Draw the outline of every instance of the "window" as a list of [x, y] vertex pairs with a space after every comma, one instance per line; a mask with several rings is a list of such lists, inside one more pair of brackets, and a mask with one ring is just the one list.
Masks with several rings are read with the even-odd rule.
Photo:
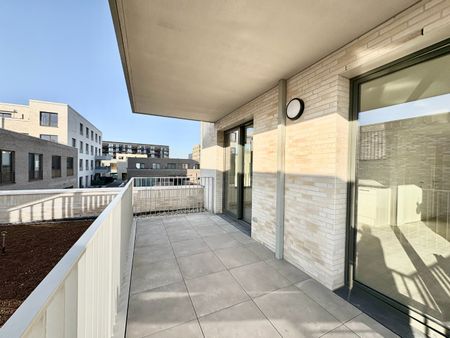
[[98, 142], [98, 135], [99, 134], [95, 133], [95, 142]]
[[89, 186], [89, 176], [85, 176], [85, 179], [86, 187]]
[[79, 170], [82, 171], [83, 171], [83, 160], [81, 159], [79, 159]]
[[83, 143], [84, 142], [80, 141], [80, 150], [79, 148], [81, 154], [82, 152], [83, 154]]
[[145, 164], [143, 163], [136, 163], [136, 168], [139, 169], [145, 169]]
[[152, 163], [152, 169], [160, 169], [160, 163]]
[[29, 153], [29, 179], [30, 181], [35, 180], [41, 180], [43, 177], [43, 155], [41, 154], [33, 153]]
[[92, 144], [91, 147], [91, 155], [94, 155], [94, 148]]
[[83, 135], [84, 127], [82, 123], [80, 123], [80, 135]]
[[67, 157], [66, 166], [67, 171], [67, 176], [73, 176], [74, 174], [74, 158], [72, 157]]
[[188, 163], [183, 163], [182, 166], [183, 169], [189, 169], [189, 167]]
[[101, 136], [99, 136], [99, 142], [101, 145]]
[[58, 114], [56, 113], [44, 112], [40, 112], [40, 125], [42, 126], [57, 127], [58, 125]]
[[89, 138], [89, 129], [90, 128], [86, 127], [86, 138]]
[[85, 169], [88, 170], [89, 170], [89, 160], [86, 159], [85, 162]]
[[168, 169], [176, 169], [176, 163], [168, 163], [167, 166]]
[[0, 118], [12, 118], [12, 113], [8, 112], [1, 112], [0, 110]]
[[95, 161], [91, 160], [91, 170], [94, 170], [94, 162]]
[[89, 154], [89, 145], [87, 143], [85, 144], [86, 154]]
[[91, 129], [91, 140], [94, 140], [94, 133]]
[[14, 160], [15, 152], [13, 151], [4, 150], [0, 150], [1, 157], [0, 158], [0, 184], [7, 184], [14, 183], [15, 181]]
[[80, 177], [79, 180], [79, 188], [83, 188], [83, 177]]
[[76, 139], [74, 138], [72, 138], [72, 147], [76, 147]]
[[41, 134], [40, 133], [40, 137], [41, 139], [53, 142], [58, 142], [58, 137], [57, 135]]
[[57, 156], [53, 155], [52, 158], [52, 178], [62, 177], [61, 176], [61, 156]]

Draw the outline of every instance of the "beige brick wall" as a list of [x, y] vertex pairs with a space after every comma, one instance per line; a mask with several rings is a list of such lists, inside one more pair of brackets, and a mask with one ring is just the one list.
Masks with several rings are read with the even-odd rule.
[[[288, 121], [286, 128], [286, 163], [285, 258], [310, 274], [330, 289], [334, 289], [344, 284], [345, 232], [346, 222], [349, 151], [349, 78], [356, 76], [449, 37], [450, 33], [450, 0], [445, 0], [420, 2], [290, 78], [287, 83], [287, 100], [296, 97], [303, 98], [306, 107], [303, 116], [295, 121]], [[274, 248], [275, 221], [277, 125], [277, 87], [262, 94], [247, 104], [232, 112], [214, 124], [208, 124], [208, 132], [203, 134], [203, 148], [206, 144], [217, 151], [206, 152], [202, 150], [202, 167], [211, 171], [218, 177], [223, 169], [223, 153], [219, 140], [224, 130], [253, 119], [255, 127], [252, 236], [272, 249]], [[216, 188], [218, 197], [222, 192], [221, 181], [217, 180]]]

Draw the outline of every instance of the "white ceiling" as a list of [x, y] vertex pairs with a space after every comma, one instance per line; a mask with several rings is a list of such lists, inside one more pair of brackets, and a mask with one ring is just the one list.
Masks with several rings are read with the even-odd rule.
[[288, 77], [373, 28], [416, 2], [408, 0], [191, 0], [110, 0], [111, 7], [132, 105], [133, 112], [214, 122], [246, 102], [274, 86], [279, 79]]

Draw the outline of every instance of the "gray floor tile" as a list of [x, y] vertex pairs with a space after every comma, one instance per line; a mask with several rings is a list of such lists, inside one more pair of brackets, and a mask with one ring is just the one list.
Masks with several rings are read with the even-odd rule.
[[246, 248], [241, 246], [239, 247], [234, 247], [216, 250], [215, 252], [216, 254], [227, 268], [229, 269], [241, 266], [246, 265], [260, 261], [260, 258], [253, 253], [253, 252]]
[[242, 286], [247, 293], [252, 297], [257, 297], [262, 295], [287, 286], [292, 283], [284, 277], [268, 264], [263, 261], [247, 265], [229, 270]]
[[130, 296], [127, 327], [127, 338], [142, 337], [195, 319], [195, 313], [183, 282], [179, 282], [145, 292], [140, 293]]
[[161, 261], [153, 263], [134, 266], [132, 272], [131, 289], [131, 293], [136, 293], [181, 281], [182, 277], [177, 263], [175, 259], [170, 259]]
[[348, 302], [338, 296], [315, 280], [310, 279], [296, 284], [296, 286], [308, 296], [318, 303], [334, 316], [342, 322], [345, 322], [355, 317], [362, 312]]
[[206, 338], [212, 337], [223, 338], [233, 337], [237, 338], [258, 337], [258, 338], [281, 337], [268, 320], [264, 316], [258, 308], [251, 300], [219, 311], [206, 316], [199, 319]]
[[198, 238], [190, 240], [176, 242], [172, 244], [174, 252], [177, 257], [187, 256], [199, 253], [210, 251], [210, 249], [207, 245], [202, 239]]
[[273, 258], [274, 259], [267, 260], [266, 263], [267, 263], [273, 267], [281, 274], [286, 278], [293, 283], [302, 281], [312, 278], [304, 272], [284, 260], [280, 260]]
[[137, 235], [150, 234], [156, 234], [165, 233], [165, 229], [163, 225], [161, 224], [155, 224], [153, 225], [143, 225], [137, 226], [136, 231]]
[[197, 320], [192, 320], [192, 321], [158, 332], [149, 336], [149, 337], [154, 338], [181, 338], [179, 337], [188, 338], [203, 338], [202, 332]]
[[384, 326], [365, 314], [361, 314], [353, 319], [345, 323], [345, 325], [359, 336], [363, 338], [373, 338], [384, 337], [388, 338], [399, 337]]
[[224, 234], [226, 233], [224, 230], [217, 226], [212, 224], [213, 225], [204, 225], [194, 226], [194, 228], [201, 237], [206, 237], [211, 236]]
[[166, 233], [165, 232], [163, 233], [148, 233], [136, 234], [135, 245], [137, 247], [145, 246], [149, 246], [155, 244], [170, 244], [169, 239]]
[[233, 225], [226, 223], [228, 224], [218, 224], [219, 227], [227, 233], [240, 233], [240, 230], [233, 226]]
[[165, 244], [156, 244], [148, 246], [136, 247], [134, 252], [133, 263], [134, 266], [145, 264], [153, 263], [159, 261], [174, 258], [173, 250], [169, 242]]
[[269, 249], [263, 245], [259, 243], [252, 243], [245, 246], [249, 249], [259, 257], [263, 260], [267, 260], [271, 259], [275, 257], [273, 252]]
[[[237, 232], [234, 232], [229, 235], [241, 243], [246, 245], [249, 244], [257, 243], [254, 239], [238, 230]], [[231, 224], [230, 226], [232, 227]], [[235, 229], [237, 230], [236, 227]]]
[[176, 232], [170, 233], [168, 233], [169, 238], [172, 243], [181, 241], [193, 239], [198, 238], [200, 237], [195, 230], [191, 229], [185, 229]]
[[238, 241], [233, 238], [228, 234], [221, 234], [223, 235], [219, 235], [204, 237], [204, 239], [207, 244], [212, 250], [216, 250], [225, 248], [234, 247], [241, 245]]
[[323, 308], [295, 287], [291, 286], [286, 288], [278, 290], [267, 295], [259, 297], [254, 300], [258, 306], [277, 329], [283, 337], [318, 337], [336, 328], [342, 324]]
[[201, 253], [190, 256], [187, 256], [178, 258], [178, 262], [183, 276], [186, 279], [190, 279], [225, 270], [226, 268], [216, 256], [213, 252], [209, 251], [210, 252]]
[[198, 316], [202, 316], [222, 309], [231, 306], [249, 299], [249, 298], [239, 284], [233, 278], [227, 270], [190, 280], [186, 280], [186, 284]]
[[352, 331], [347, 327], [344, 325], [342, 325], [332, 331], [327, 333], [321, 337], [328, 338], [358, 338], [359, 336]]

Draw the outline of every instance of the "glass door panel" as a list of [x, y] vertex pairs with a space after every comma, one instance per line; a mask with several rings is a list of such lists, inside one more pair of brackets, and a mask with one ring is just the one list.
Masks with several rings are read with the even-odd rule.
[[243, 220], [251, 224], [252, 210], [252, 175], [253, 153], [253, 147], [252, 143], [253, 137], [253, 125], [246, 125], [244, 132], [244, 138], [243, 171]]
[[407, 306], [445, 322], [450, 321], [450, 128], [450, 55], [446, 55], [364, 83], [360, 86], [359, 138], [356, 192], [356, 229], [357, 233], [356, 252], [355, 280]]
[[238, 217], [238, 191], [239, 171], [240, 167], [239, 162], [239, 130], [234, 130], [225, 134], [225, 161], [224, 184], [224, 205], [225, 211], [230, 213], [237, 217]]

